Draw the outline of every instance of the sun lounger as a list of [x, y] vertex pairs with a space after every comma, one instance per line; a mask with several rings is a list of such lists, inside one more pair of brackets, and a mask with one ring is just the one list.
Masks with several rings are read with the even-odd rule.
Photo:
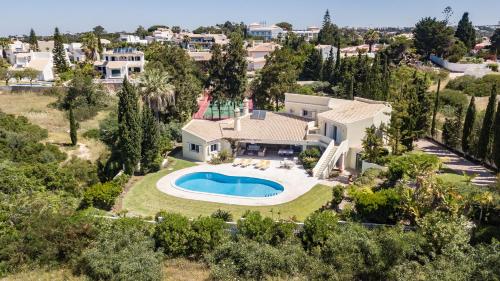
[[247, 159], [243, 160], [243, 161], [241, 165], [241, 167], [246, 167], [250, 165], [251, 165], [252, 161], [251, 159]]
[[265, 165], [265, 160], [260, 160], [255, 166], [255, 168], [260, 169]]
[[236, 158], [235, 160], [234, 158], [233, 165], [235, 167], [242, 164], [242, 160], [240, 158]]
[[263, 170], [265, 170], [269, 168], [270, 166], [270, 162], [269, 160], [265, 160], [263, 165], [261, 165], [260, 169]]

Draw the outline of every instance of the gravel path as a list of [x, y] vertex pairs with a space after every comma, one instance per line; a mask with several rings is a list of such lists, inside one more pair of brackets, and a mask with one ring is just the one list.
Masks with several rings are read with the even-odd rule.
[[443, 162], [447, 167], [455, 171], [460, 174], [464, 172], [470, 175], [474, 174], [478, 175], [472, 180], [472, 183], [477, 185], [484, 186], [491, 185], [496, 182], [496, 178], [494, 172], [491, 171], [480, 165], [474, 163], [450, 151], [444, 147], [436, 143], [426, 139], [419, 139], [415, 144], [418, 149], [425, 152], [429, 154], [437, 155]]

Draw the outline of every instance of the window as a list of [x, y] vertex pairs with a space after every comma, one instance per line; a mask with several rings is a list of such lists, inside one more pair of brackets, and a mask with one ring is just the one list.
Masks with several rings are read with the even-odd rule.
[[332, 137], [336, 142], [337, 140], [337, 135], [338, 137], [337, 131], [337, 127], [335, 126], [333, 126], [333, 137]]
[[302, 116], [309, 116], [309, 112], [307, 110], [303, 110], [303, 112]]
[[120, 69], [112, 69], [111, 71], [111, 75], [114, 76], [120, 76], [121, 72]]
[[194, 144], [190, 144], [190, 151], [195, 151], [193, 152], [199, 153], [200, 148], [199, 145]]
[[218, 151], [218, 144], [211, 144], [210, 147], [210, 152]]

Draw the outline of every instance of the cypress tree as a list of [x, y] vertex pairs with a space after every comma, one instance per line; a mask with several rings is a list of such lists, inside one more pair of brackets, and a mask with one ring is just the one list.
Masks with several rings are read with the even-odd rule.
[[484, 161], [486, 158], [490, 142], [491, 135], [491, 131], [495, 115], [496, 94], [496, 84], [494, 84], [492, 88], [491, 94], [489, 100], [486, 110], [481, 130], [478, 142], [477, 149], [476, 157], [479, 159]]
[[349, 88], [349, 97], [347, 97], [351, 100], [354, 100], [354, 78], [355, 77], [351, 76]]
[[225, 58], [226, 63], [225, 64], [224, 73], [226, 85], [225, 88], [234, 107], [238, 104], [242, 102], [244, 93], [246, 89], [246, 84], [247, 80], [246, 75], [247, 70], [246, 51], [243, 46], [243, 40], [239, 32], [235, 32], [231, 34]]
[[68, 63], [66, 59], [66, 55], [63, 43], [63, 41], [62, 37], [59, 32], [59, 30], [56, 26], [54, 34], [54, 41], [53, 58], [55, 69], [56, 69], [58, 73], [66, 72], [69, 68]]
[[437, 112], [439, 107], [439, 103], [440, 95], [439, 97], [441, 80], [439, 78], [438, 82], [436, 94], [434, 108], [431, 125], [431, 136], [434, 137], [435, 137], [436, 118]]
[[332, 76], [334, 69], [334, 65], [333, 48], [331, 48], [329, 54], [329, 55], [323, 66], [322, 73], [322, 80], [325, 81], [331, 82], [332, 80]]
[[455, 148], [457, 148], [460, 144], [460, 133], [462, 130], [462, 112], [463, 110], [461, 106], [456, 110], [456, 114], [454, 118], [446, 118], [445, 122], [443, 126], [443, 142], [450, 147]]
[[474, 48], [475, 44], [476, 37], [475, 30], [473, 26], [471, 21], [469, 20], [469, 16], [468, 12], [465, 12], [462, 17], [458, 24], [457, 29], [455, 33], [455, 37], [456, 37], [465, 44], [469, 51], [470, 50]]
[[39, 51], [39, 47], [37, 38], [34, 30], [31, 27], [30, 34], [28, 40], [29, 45], [30, 43], [30, 50], [35, 51], [33, 52], [37, 52]]
[[475, 101], [475, 97], [473, 96], [472, 96], [468, 107], [465, 119], [463, 128], [462, 141], [462, 150], [465, 154], [469, 153], [470, 145], [470, 137], [472, 133], [475, 121], [476, 115]]
[[322, 76], [323, 60], [322, 55], [320, 50], [313, 49], [311, 53], [308, 56], [304, 63], [303, 69], [300, 78], [303, 80], [321, 81]]
[[157, 121], [154, 118], [152, 110], [148, 107], [144, 105], [142, 113], [142, 121], [141, 119], [143, 133], [141, 147], [141, 169], [144, 174], [155, 171], [159, 170], [160, 166], [160, 135]]
[[[224, 81], [224, 72], [225, 64], [221, 49], [218, 44], [213, 44], [211, 51], [212, 56], [208, 64], [208, 77], [206, 86], [210, 88], [211, 105], [216, 103], [218, 110], [219, 119], [221, 119], [221, 105], [224, 104], [227, 99]], [[212, 119], [213, 117], [213, 110], [212, 112]]]
[[500, 101], [497, 106], [497, 113], [496, 111], [495, 121], [493, 129], [494, 134], [493, 137], [493, 159], [495, 164], [497, 168], [497, 170], [500, 170]]
[[70, 136], [72, 145], [76, 145], [77, 143], [77, 134], [78, 124], [75, 118], [73, 110], [73, 105], [70, 105], [69, 109], [69, 113], [70, 131]]
[[130, 175], [134, 173], [136, 167], [140, 160], [141, 154], [141, 132], [139, 116], [138, 98], [135, 87], [127, 81], [126, 77], [123, 82], [122, 88], [118, 93], [119, 100], [118, 103], [118, 132], [119, 130], [117, 148], [120, 154], [120, 159], [126, 173]]

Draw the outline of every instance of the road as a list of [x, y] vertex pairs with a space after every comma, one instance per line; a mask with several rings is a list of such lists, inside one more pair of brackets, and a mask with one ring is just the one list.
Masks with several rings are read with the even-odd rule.
[[427, 153], [435, 155], [439, 157], [447, 167], [453, 170], [459, 174], [466, 173], [469, 175], [474, 174], [478, 175], [472, 180], [473, 184], [481, 186], [486, 186], [495, 184], [496, 180], [495, 174], [491, 171], [480, 165], [478, 165], [452, 152], [438, 144], [429, 140], [425, 139], [419, 139], [415, 144], [418, 149]]

